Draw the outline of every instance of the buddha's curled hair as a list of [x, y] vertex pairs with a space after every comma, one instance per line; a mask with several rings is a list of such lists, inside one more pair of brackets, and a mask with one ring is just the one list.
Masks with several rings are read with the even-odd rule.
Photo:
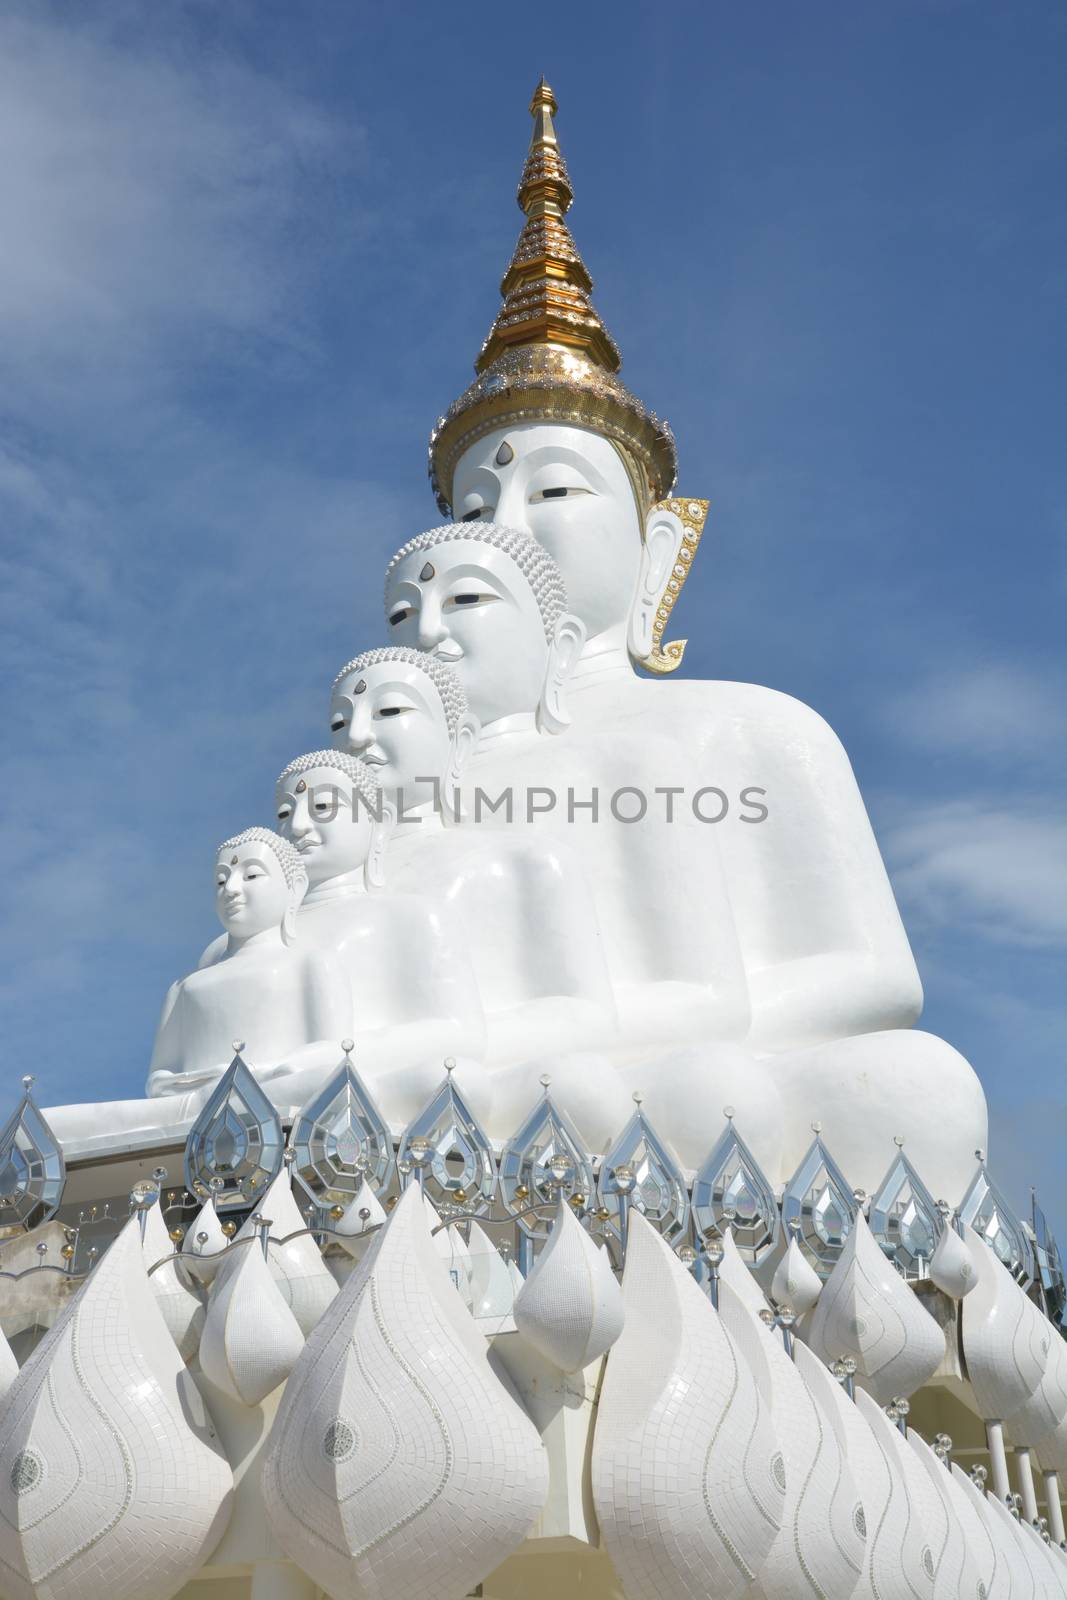
[[401, 547], [390, 561], [386, 575], [386, 595], [394, 569], [410, 556], [458, 540], [485, 543], [500, 550], [512, 560], [527, 580], [540, 613], [547, 638], [551, 641], [559, 618], [567, 610], [567, 595], [560, 567], [543, 547], [528, 534], [491, 523], [473, 521], [445, 525], [424, 532]]

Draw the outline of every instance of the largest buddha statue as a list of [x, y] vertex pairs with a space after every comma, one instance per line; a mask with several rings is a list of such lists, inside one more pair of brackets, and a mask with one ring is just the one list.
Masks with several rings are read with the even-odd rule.
[[[430, 474], [438, 505], [454, 522], [488, 522], [533, 536], [555, 560], [586, 637], [568, 687], [572, 725], [564, 738], [530, 742], [525, 781], [612, 789], [619, 768], [646, 794], [679, 789], [660, 881], [630, 885], [635, 901], [657, 894], [662, 908], [688, 894], [677, 868], [677, 828], [693, 856], [718, 852], [724, 889], [700, 906], [720, 948], [737, 945], [739, 992], [721, 999], [728, 1036], [745, 1016], [744, 1047], [772, 1067], [784, 1108], [784, 1170], [801, 1155], [817, 1117], [853, 1184], [872, 1187], [889, 1163], [891, 1135], [905, 1136], [912, 1159], [941, 1193], [962, 1193], [987, 1130], [984, 1096], [970, 1065], [947, 1043], [915, 1028], [923, 1001], [919, 976], [846, 751], [819, 714], [785, 694], [759, 685], [680, 678], [685, 641], [664, 644], [665, 629], [697, 552], [707, 502], [673, 495], [677, 454], [671, 429], [621, 385], [619, 353], [591, 301], [592, 284], [564, 218], [574, 197], [553, 124], [556, 101], [543, 80], [532, 97], [533, 135], [517, 195], [525, 222], [502, 284], [503, 305], [477, 359], [475, 380], [438, 420], [430, 441]], [[418, 609], [386, 589], [387, 617], [394, 640], [458, 665], [447, 613], [486, 601], [473, 590]], [[691, 796], [714, 787], [734, 804], [734, 815], [713, 828], [693, 809]], [[742, 820], [736, 809], [741, 792], [761, 792], [760, 808]], [[667, 1121], [683, 1122], [686, 1108], [660, 1099]], [[567, 826], [559, 804], [543, 825]]]

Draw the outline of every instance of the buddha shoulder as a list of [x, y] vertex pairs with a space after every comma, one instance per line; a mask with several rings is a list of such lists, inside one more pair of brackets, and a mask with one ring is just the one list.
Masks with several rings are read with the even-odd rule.
[[645, 678], [631, 680], [619, 707], [623, 714], [653, 721], [663, 733], [674, 736], [681, 730], [705, 744], [728, 732], [750, 746], [769, 745], [801, 757], [812, 755], [838, 760], [845, 755], [841, 741], [828, 722], [807, 703], [769, 686], [729, 680], [671, 678], [660, 680]]

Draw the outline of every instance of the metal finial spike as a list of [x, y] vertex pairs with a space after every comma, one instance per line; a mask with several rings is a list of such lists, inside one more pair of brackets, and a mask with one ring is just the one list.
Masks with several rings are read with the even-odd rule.
[[732, 1121], [735, 1115], [735, 1108], [731, 1105], [728, 1104], [723, 1107], [723, 1115], [728, 1121]]
[[635, 1090], [632, 1095], [632, 1100], [637, 1107], [641, 1106], [643, 1102], [643, 1092], [639, 1090]]
[[245, 1041], [241, 1040], [234, 1040], [232, 1043], [232, 1049], [236, 1055], [240, 1055], [245, 1048]]
[[444, 1069], [449, 1076], [455, 1071], [457, 1064], [455, 1058], [450, 1056], [444, 1059]]
[[984, 1164], [986, 1157], [984, 1149], [980, 1147], [977, 1147], [974, 1152], [976, 1158], [980, 1163]]
[[811, 1122], [810, 1127], [812, 1132], [817, 1136], [822, 1132], [822, 1125], [821, 1121], [816, 1119]]
[[551, 1074], [545, 1073], [540, 1076], [539, 1082], [547, 1094], [547, 1092], [551, 1083]]
[[893, 1136], [893, 1143], [899, 1148], [903, 1148], [905, 1141], [904, 1136], [898, 1134]]
[[354, 1048], [354, 1040], [345, 1038], [341, 1042], [341, 1047], [343, 1052], [347, 1055], [351, 1054]]
[[34, 1075], [26, 1075], [21, 1079], [24, 1092], [28, 1094], [35, 1080]]

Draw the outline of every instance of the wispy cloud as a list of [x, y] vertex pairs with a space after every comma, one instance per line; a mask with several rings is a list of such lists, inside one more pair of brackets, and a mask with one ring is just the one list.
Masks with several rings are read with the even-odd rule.
[[[218, 355], [219, 341], [284, 344], [303, 338], [307, 283], [322, 236], [322, 194], [363, 162], [366, 141], [357, 123], [339, 121], [223, 53], [188, 56], [160, 26], [150, 47], [133, 47], [113, 14], [48, 22], [42, 9], [0, 19], [0, 202], [5, 220], [4, 250], [0, 253], [0, 362], [20, 388], [22, 417], [31, 406], [65, 417], [80, 405], [81, 383], [90, 374], [103, 421], [109, 404], [129, 404], [181, 384], [195, 361]], [[359, 209], [350, 205], [334, 222], [339, 230], [359, 225]]]
[[1030, 764], [1063, 759], [1063, 741], [1067, 731], [1067, 710], [1061, 685], [1016, 662], [982, 661], [956, 671], [941, 664], [925, 679], [885, 699], [884, 716], [888, 730], [901, 740], [928, 749], [964, 754], [982, 762], [1016, 756]]
[[1035, 946], [1057, 946], [1067, 942], [1067, 822], [1059, 811], [1020, 801], [967, 798], [932, 804], [897, 804], [883, 833], [883, 844], [906, 922], [976, 933], [991, 941]]

